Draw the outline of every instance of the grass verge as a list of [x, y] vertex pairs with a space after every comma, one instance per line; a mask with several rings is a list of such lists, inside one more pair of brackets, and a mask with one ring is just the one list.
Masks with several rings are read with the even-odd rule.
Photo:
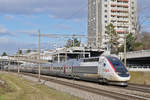
[[129, 83], [142, 84], [146, 85], [150, 85], [150, 72], [142, 72], [138, 71], [140, 72], [130, 72], [131, 78], [129, 82]]
[[6, 91], [2, 94], [0, 94], [0, 99], [1, 100], [79, 100], [79, 98], [72, 96], [66, 93], [61, 92], [51, 89], [44, 85], [40, 85], [24, 79], [20, 77], [10, 74], [6, 74], [2, 73], [2, 75], [0, 72], [0, 79], [5, 80], [5, 81], [7, 85], [7, 87], [0, 87], [0, 93], [3, 91]]

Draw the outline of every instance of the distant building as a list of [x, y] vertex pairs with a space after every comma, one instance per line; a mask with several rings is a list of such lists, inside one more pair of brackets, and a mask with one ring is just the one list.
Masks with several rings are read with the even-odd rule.
[[120, 38], [118, 41], [122, 44], [124, 43], [124, 39], [123, 38], [125, 33], [131, 33], [136, 34], [137, 16], [137, 0], [88, 0], [88, 46], [90, 46], [92, 48], [106, 48], [106, 44], [105, 44], [108, 40], [105, 32], [106, 30], [106, 28], [105, 27], [111, 23], [115, 26], [115, 29], [118, 34], [119, 34]]

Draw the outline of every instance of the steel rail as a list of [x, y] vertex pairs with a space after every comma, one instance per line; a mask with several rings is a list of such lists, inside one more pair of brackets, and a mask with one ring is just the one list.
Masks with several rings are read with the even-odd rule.
[[[52, 82], [67, 86], [78, 89], [89, 92], [96, 94], [105, 96], [113, 98], [119, 100], [146, 100], [150, 99], [150, 98], [145, 97], [137, 95], [130, 94], [118, 93], [120, 92], [106, 90], [100, 89], [95, 88], [83, 85], [81, 85], [77, 84], [64, 81], [55, 79], [53, 78], [47, 77], [43, 75], [42, 74], [41, 79]], [[22, 73], [25, 75], [33, 77], [38, 78], [36, 74]]]
[[134, 84], [129, 84], [127, 88], [127, 89], [132, 90], [138, 91], [146, 93], [150, 93], [150, 86], [140, 85], [135, 84], [133, 85]]

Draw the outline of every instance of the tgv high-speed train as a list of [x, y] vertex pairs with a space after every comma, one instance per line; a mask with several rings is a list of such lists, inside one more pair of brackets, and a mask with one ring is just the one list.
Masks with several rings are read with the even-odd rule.
[[[128, 82], [130, 78], [129, 72], [128, 71], [121, 61], [116, 57], [112, 56], [101, 56], [99, 57], [95, 57], [79, 59], [71, 59], [67, 61], [54, 63], [55, 62], [48, 64], [41, 64], [41, 74], [50, 75], [56, 76], [73, 78], [78, 79], [84, 80], [95, 81], [103, 83], [119, 85], [126, 86], [128, 85]], [[35, 64], [29, 66], [29, 64], [22, 64], [20, 70], [23, 72], [38, 73], [38, 66], [37, 64], [33, 65]], [[13, 67], [15, 68], [9, 68], [9, 70], [17, 70], [17, 68]]]

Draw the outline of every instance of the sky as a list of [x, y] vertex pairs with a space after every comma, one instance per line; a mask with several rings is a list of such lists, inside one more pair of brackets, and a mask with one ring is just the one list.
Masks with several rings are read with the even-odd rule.
[[[43, 33], [50, 34], [82, 34], [87, 35], [87, 8], [88, 0], [0, 0], [0, 55], [2, 52], [6, 52], [9, 54], [16, 52], [19, 48], [24, 50], [27, 49], [37, 49], [38, 37], [37, 38], [38, 31], [40, 28], [42, 35]], [[143, 27], [144, 30], [149, 31], [149, 23], [146, 16], [149, 16], [147, 12], [149, 12], [150, 8], [149, 6], [150, 4], [150, 0], [140, 0], [138, 1], [139, 5], [139, 10], [141, 17], [141, 22], [144, 22]], [[45, 49], [53, 48], [54, 47], [54, 43], [57, 43], [57, 47], [61, 47], [64, 43], [65, 45], [66, 38], [50, 38], [42, 37], [41, 42], [41, 47]]]

